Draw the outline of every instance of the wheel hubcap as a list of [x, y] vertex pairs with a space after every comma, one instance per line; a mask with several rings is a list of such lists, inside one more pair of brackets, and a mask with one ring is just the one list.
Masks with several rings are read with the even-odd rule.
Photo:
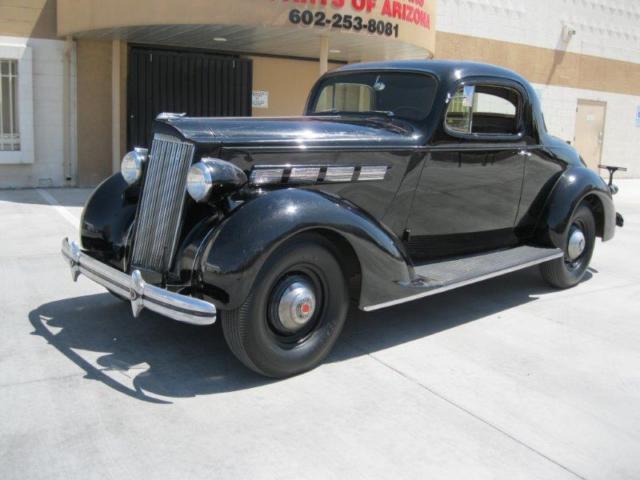
[[298, 279], [286, 286], [277, 301], [277, 326], [283, 330], [290, 333], [294, 333], [305, 327], [313, 317], [316, 309], [316, 298], [312, 285], [303, 280]]
[[573, 227], [570, 233], [568, 243], [567, 252], [568, 258], [572, 261], [576, 260], [582, 255], [585, 250], [586, 246], [586, 239], [584, 234], [581, 229], [577, 227]]

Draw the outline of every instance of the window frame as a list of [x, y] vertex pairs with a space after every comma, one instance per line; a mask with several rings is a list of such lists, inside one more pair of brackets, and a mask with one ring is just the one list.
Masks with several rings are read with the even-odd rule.
[[374, 68], [370, 69], [358, 69], [342, 71], [326, 74], [318, 79], [312, 88], [304, 109], [304, 116], [319, 116], [328, 115], [324, 113], [313, 112], [312, 109], [315, 105], [320, 94], [319, 87], [321, 83], [329, 78], [333, 78], [343, 76], [348, 76], [356, 74], [378, 74], [382, 75], [391, 73], [396, 74], [401, 73], [406, 74], [410, 74], [427, 77], [434, 81], [434, 93], [432, 101], [429, 107], [429, 111], [425, 117], [419, 120], [412, 120], [397, 116], [391, 117], [418, 125], [424, 124], [431, 116], [434, 112], [434, 108], [439, 97], [440, 83], [440, 78], [433, 73], [421, 70], [400, 68]]
[[[456, 83], [451, 91], [447, 95], [446, 105], [442, 122], [445, 133], [453, 138], [470, 141], [514, 142], [521, 141], [525, 138], [526, 132], [526, 126], [524, 120], [524, 114], [525, 108], [529, 103], [529, 99], [525, 89], [517, 82], [505, 79], [494, 77], [483, 77], [479, 78], [464, 79]], [[516, 106], [516, 127], [517, 133], [513, 134], [491, 133], [464, 133], [451, 129], [447, 123], [447, 117], [449, 113], [449, 107], [457, 91], [465, 86], [502, 88], [514, 90], [518, 96], [518, 103]], [[472, 129], [473, 127], [473, 109], [472, 111]]]
[[0, 151], [0, 165], [19, 164], [34, 164], [34, 104], [33, 81], [33, 59], [31, 47], [21, 44], [1, 44], [0, 49], [0, 58], [8, 60], [17, 60], [18, 67], [17, 72], [17, 96], [16, 101], [18, 121], [18, 130], [20, 137], [20, 149], [13, 151]]
[[[19, 62], [17, 59], [0, 57], [0, 105], [2, 108], [0, 110], [0, 152], [9, 152], [20, 151], [21, 144], [20, 139], [19, 104], [19, 97], [18, 87], [19, 79]], [[3, 129], [8, 125], [13, 134], [17, 134], [17, 141], [8, 140], [3, 139]], [[8, 114], [8, 118], [4, 118], [4, 105], [5, 95], [4, 86], [6, 82], [7, 91], [6, 95], [9, 100]], [[9, 146], [16, 146], [19, 148], [4, 149], [5, 144]], [[7, 65], [7, 72], [3, 73], [3, 65]], [[6, 77], [7, 81], [3, 82]]]

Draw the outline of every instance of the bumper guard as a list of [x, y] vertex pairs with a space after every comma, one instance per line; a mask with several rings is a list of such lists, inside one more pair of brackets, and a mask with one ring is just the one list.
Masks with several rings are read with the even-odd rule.
[[140, 271], [135, 270], [129, 275], [99, 261], [82, 252], [78, 244], [65, 238], [62, 242], [61, 254], [70, 264], [72, 277], [75, 282], [80, 274], [82, 274], [111, 291], [123, 297], [130, 299], [134, 317], [138, 317], [141, 312], [145, 308], [175, 320], [195, 325], [209, 325], [215, 323], [217, 314], [216, 307], [209, 302], [166, 290], [146, 283], [143, 279]]

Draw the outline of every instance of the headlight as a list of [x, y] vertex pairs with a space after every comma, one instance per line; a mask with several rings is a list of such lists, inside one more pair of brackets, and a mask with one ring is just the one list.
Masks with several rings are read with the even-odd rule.
[[187, 190], [190, 196], [197, 202], [205, 202], [210, 196], [213, 184], [213, 180], [209, 166], [205, 162], [200, 162], [193, 165], [188, 172], [187, 183]]
[[121, 165], [121, 173], [126, 182], [131, 186], [141, 178], [143, 165], [147, 158], [148, 150], [141, 148], [136, 148], [135, 150], [127, 153], [123, 158]]
[[248, 182], [245, 172], [237, 166], [227, 161], [214, 158], [203, 158], [201, 161], [193, 165], [189, 171], [187, 179], [187, 190], [190, 196], [197, 202], [206, 202], [212, 197], [219, 198], [239, 189]]

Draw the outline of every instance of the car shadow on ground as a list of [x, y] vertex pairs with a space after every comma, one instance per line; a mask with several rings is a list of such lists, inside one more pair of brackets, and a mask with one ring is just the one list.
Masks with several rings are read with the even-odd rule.
[[[237, 361], [227, 348], [219, 323], [210, 327], [196, 327], [172, 321], [146, 311], [137, 320], [132, 317], [129, 305], [106, 293], [61, 300], [45, 304], [30, 312], [29, 319], [34, 328], [33, 334], [40, 336], [86, 372], [86, 378], [96, 380], [128, 396], [153, 403], [171, 403], [168, 399], [190, 397], [253, 388], [273, 382], [248, 370]], [[554, 292], [541, 279], [536, 269], [530, 269], [418, 301], [371, 313], [352, 308], [344, 330], [328, 362], [341, 362], [431, 335], [535, 301], [539, 295]], [[592, 272], [588, 272], [585, 281], [592, 279]], [[129, 382], [122, 382], [118, 378], [126, 378]]]

